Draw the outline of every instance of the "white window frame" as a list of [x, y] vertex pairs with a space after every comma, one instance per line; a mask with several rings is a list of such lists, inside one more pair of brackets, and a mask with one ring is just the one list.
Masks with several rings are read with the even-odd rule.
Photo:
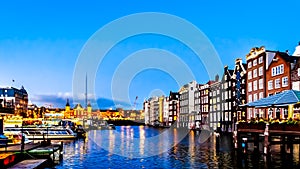
[[264, 85], [263, 87], [264, 82], [263, 84], [263, 79], [259, 79], [258, 89], [259, 87], [259, 89], [263, 89]]
[[249, 82], [248, 85], [248, 92], [251, 92], [252, 90], [252, 82]]
[[257, 99], [257, 94], [256, 92], [253, 96], [253, 101], [256, 101]]
[[263, 61], [263, 57], [261, 56], [260, 55], [258, 63], [261, 64]]
[[263, 75], [263, 66], [261, 66], [260, 68], [259, 66], [259, 71], [258, 75], [261, 76]]
[[275, 89], [281, 88], [280, 87], [280, 79], [275, 79], [274, 81], [275, 85]]
[[284, 77], [282, 77], [282, 87], [287, 87], [288, 85], [288, 77], [286, 76]]
[[263, 92], [260, 92], [259, 95], [259, 99], [262, 99], [263, 97]]
[[253, 62], [253, 66], [256, 66], [257, 64], [257, 59], [254, 59]]
[[257, 86], [257, 80], [256, 80], [254, 81], [253, 82], [253, 91], [256, 91], [258, 89]]
[[252, 61], [248, 62], [248, 66], [246, 67], [251, 68], [252, 66], [252, 62], [250, 62]]
[[248, 80], [252, 79], [252, 71], [248, 71]]
[[273, 80], [269, 80], [268, 83], [268, 90], [272, 90], [273, 88]]
[[250, 93], [248, 96], [248, 103], [252, 102], [252, 95]]
[[257, 76], [257, 69], [254, 69], [253, 72], [253, 78], [256, 78]]

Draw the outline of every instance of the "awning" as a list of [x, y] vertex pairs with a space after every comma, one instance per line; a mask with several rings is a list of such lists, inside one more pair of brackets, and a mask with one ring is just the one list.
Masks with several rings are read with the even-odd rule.
[[240, 106], [253, 107], [258, 108], [269, 107], [273, 107], [286, 106], [291, 104], [295, 104], [299, 102], [300, 100], [300, 91], [294, 90], [289, 90], [264, 98], [263, 98], [259, 100], [242, 105]]

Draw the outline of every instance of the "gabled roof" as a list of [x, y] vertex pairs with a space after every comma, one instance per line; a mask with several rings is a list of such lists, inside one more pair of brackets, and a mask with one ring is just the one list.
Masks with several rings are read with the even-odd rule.
[[75, 105], [74, 109], [83, 108], [79, 102], [77, 105], [76, 103], [76, 107]]
[[299, 57], [294, 56], [290, 56], [289, 54], [285, 52], [273, 51], [266, 51], [267, 56], [267, 60], [266, 69], [267, 70], [273, 61], [274, 57], [278, 56], [280, 57], [287, 62], [292, 63], [293, 63], [299, 59]]

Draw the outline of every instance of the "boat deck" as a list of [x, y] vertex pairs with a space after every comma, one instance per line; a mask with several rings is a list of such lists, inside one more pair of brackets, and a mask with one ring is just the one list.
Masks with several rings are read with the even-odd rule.
[[[21, 144], [17, 144], [19, 145], [15, 145], [6, 147], [2, 147], [0, 148], [0, 152], [20, 152], [21, 150]], [[40, 146], [42, 144], [38, 143], [34, 143], [32, 144], [25, 144], [24, 147], [24, 151], [28, 151], [36, 148]]]
[[47, 161], [47, 159], [37, 159], [33, 160], [25, 160], [20, 162], [9, 168], [7, 169], [33, 169], [40, 168], [41, 165]]

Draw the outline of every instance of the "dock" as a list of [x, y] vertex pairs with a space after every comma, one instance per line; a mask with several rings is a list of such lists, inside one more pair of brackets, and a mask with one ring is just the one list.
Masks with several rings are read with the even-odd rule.
[[[21, 144], [16, 144], [18, 145], [13, 145], [5, 147], [1, 147], [0, 149], [0, 153], [5, 152], [20, 152], [21, 150]], [[28, 151], [36, 148], [42, 145], [39, 143], [34, 143], [32, 144], [25, 144], [24, 147], [24, 151]]]
[[13, 166], [8, 168], [9, 169], [33, 169], [44, 168], [42, 167], [45, 162], [46, 164], [47, 159], [35, 159], [33, 160], [25, 160], [18, 163]]

